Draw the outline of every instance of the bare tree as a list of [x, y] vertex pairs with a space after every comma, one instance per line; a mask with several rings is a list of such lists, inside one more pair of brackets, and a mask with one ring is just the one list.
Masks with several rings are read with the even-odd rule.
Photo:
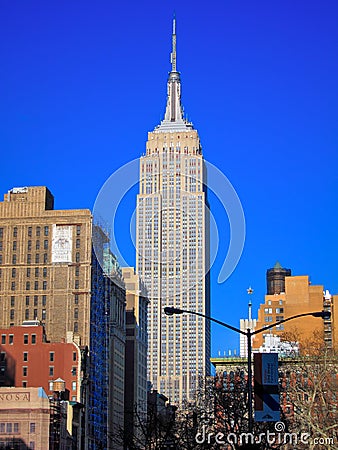
[[338, 357], [337, 352], [326, 347], [322, 336], [317, 333], [311, 338], [300, 343], [300, 355], [294, 357], [284, 364], [280, 374], [281, 380], [281, 392], [282, 406], [286, 416], [286, 420], [291, 431], [308, 435], [307, 444], [299, 444], [297, 448], [303, 448], [310, 449], [315, 448], [336, 449], [338, 445], [338, 416], [337, 412], [338, 404]]

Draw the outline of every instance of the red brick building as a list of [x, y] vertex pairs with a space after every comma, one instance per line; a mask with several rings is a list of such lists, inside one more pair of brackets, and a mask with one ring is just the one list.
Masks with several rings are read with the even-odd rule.
[[69, 390], [69, 400], [80, 402], [80, 364], [81, 360], [79, 347], [75, 343], [71, 342], [52, 343], [48, 342], [45, 334], [44, 327], [37, 322], [32, 321], [24, 323], [22, 326], [17, 326], [4, 329], [0, 329], [0, 386], [31, 387], [42, 387], [48, 395], [52, 395], [52, 382], [58, 378], [62, 378], [65, 382], [66, 389]]

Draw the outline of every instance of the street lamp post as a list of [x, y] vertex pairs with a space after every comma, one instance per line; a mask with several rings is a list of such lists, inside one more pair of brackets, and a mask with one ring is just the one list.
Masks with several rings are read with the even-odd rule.
[[182, 314], [185, 313], [199, 316], [216, 323], [238, 333], [245, 335], [247, 339], [248, 367], [248, 378], [247, 382], [248, 390], [248, 418], [249, 432], [252, 433], [253, 427], [253, 418], [252, 395], [252, 336], [256, 335], [282, 323], [298, 318], [306, 316], [320, 317], [326, 320], [330, 319], [331, 315], [329, 311], [310, 312], [296, 315], [287, 318], [253, 331], [249, 327], [246, 332], [216, 319], [195, 311], [191, 311], [173, 307], [165, 307], [164, 311], [166, 315]]

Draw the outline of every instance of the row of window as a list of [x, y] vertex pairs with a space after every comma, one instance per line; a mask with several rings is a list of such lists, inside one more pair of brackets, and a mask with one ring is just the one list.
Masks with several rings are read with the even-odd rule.
[[[20, 424], [15, 422], [16, 423], [6, 423], [0, 422], [0, 433], [3, 434], [19, 434], [20, 432]], [[29, 427], [30, 433], [35, 433], [36, 431], [36, 424], [33, 422], [31, 422]]]
[[[1, 344], [4, 345], [5, 345], [7, 340], [7, 336], [6, 334], [2, 334], [1, 337]], [[13, 344], [14, 342], [14, 336], [13, 334], [9, 334], [8, 337], [8, 344]], [[23, 342], [24, 344], [28, 344], [29, 342], [29, 336], [28, 334], [24, 334], [23, 337]], [[36, 344], [36, 334], [31, 334], [31, 342], [32, 344]]]
[[[273, 314], [273, 308], [265, 308], [264, 311], [265, 314]], [[277, 314], [284, 313], [284, 308], [275, 308], [275, 313]]]
[[[18, 271], [17, 273], [17, 268], [12, 268], [11, 270], [11, 274], [12, 278], [16, 278]], [[39, 267], [36, 267], [34, 270], [35, 277], [39, 277], [41, 273]], [[47, 267], [43, 267], [42, 272], [43, 277], [47, 277], [48, 273], [48, 271]], [[26, 271], [26, 276], [29, 277], [30, 277], [32, 272], [31, 268], [27, 268]], [[2, 271], [0, 268], [0, 279], [2, 276]]]
[[[41, 235], [41, 228], [43, 227], [37, 226], [35, 228], [35, 236], [38, 237]], [[33, 228], [32, 226], [28, 226], [27, 231], [27, 235], [30, 237], [34, 236], [33, 235]], [[48, 236], [49, 234], [49, 226], [44, 226], [43, 228], [43, 232], [44, 236]], [[81, 231], [81, 225], [77, 225], [76, 228], [76, 235], [80, 237]], [[17, 237], [18, 235], [18, 227], [14, 227], [13, 230], [13, 237]], [[3, 238], [4, 233], [4, 229], [2, 226], [0, 229], [0, 239]]]
[[[34, 290], [40, 290], [38, 289], [47, 290], [47, 281], [43, 281], [42, 283], [42, 287], [40, 284], [39, 286], [39, 281], [35, 281], [34, 284]], [[31, 290], [32, 287], [33, 289], [33, 283], [32, 283], [29, 281], [27, 281], [25, 287], [26, 290]], [[11, 290], [14, 291], [16, 290], [16, 283], [17, 282], [13, 281], [11, 283]]]
[[[44, 253], [42, 258], [40, 258], [40, 254], [38, 253], [36, 254], [35, 255], [35, 263], [38, 264], [42, 261], [45, 265], [48, 261], [48, 254], [46, 253]], [[32, 264], [32, 254], [27, 254], [26, 259], [26, 263], [28, 264]], [[12, 264], [15, 265], [17, 264], [18, 260], [17, 256], [18, 255], [14, 254], [12, 256]], [[3, 256], [4, 255], [0, 254], [0, 264], [3, 264]]]
[[[42, 295], [41, 298], [41, 302], [42, 306], [46, 306], [47, 301], [47, 297], [46, 295]], [[15, 296], [11, 296], [10, 299], [10, 303], [11, 307], [15, 307], [16, 300]], [[30, 297], [29, 295], [25, 297], [25, 305], [28, 306], [30, 305]], [[39, 297], [38, 295], [34, 295], [34, 306], [38, 306], [38, 301]], [[78, 301], [78, 296], [76, 293], [75, 298], [76, 296]], [[75, 303], [79, 303], [77, 302], [75, 301]]]

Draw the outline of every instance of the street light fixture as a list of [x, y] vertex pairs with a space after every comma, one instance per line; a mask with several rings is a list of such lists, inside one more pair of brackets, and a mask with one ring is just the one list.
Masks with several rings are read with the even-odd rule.
[[297, 318], [307, 316], [320, 317], [324, 320], [329, 320], [331, 316], [331, 312], [326, 310], [304, 313], [296, 315], [290, 317], [276, 322], [254, 331], [249, 328], [245, 331], [239, 329], [216, 319], [198, 312], [186, 310], [174, 307], [164, 307], [164, 311], [166, 315], [171, 316], [177, 314], [181, 314], [185, 313], [199, 316], [216, 323], [238, 333], [245, 335], [247, 339], [248, 368], [248, 379], [247, 383], [248, 389], [248, 417], [249, 431], [251, 434], [253, 427], [253, 418], [252, 395], [252, 344], [251, 340], [253, 336], [274, 327], [275, 326]]

